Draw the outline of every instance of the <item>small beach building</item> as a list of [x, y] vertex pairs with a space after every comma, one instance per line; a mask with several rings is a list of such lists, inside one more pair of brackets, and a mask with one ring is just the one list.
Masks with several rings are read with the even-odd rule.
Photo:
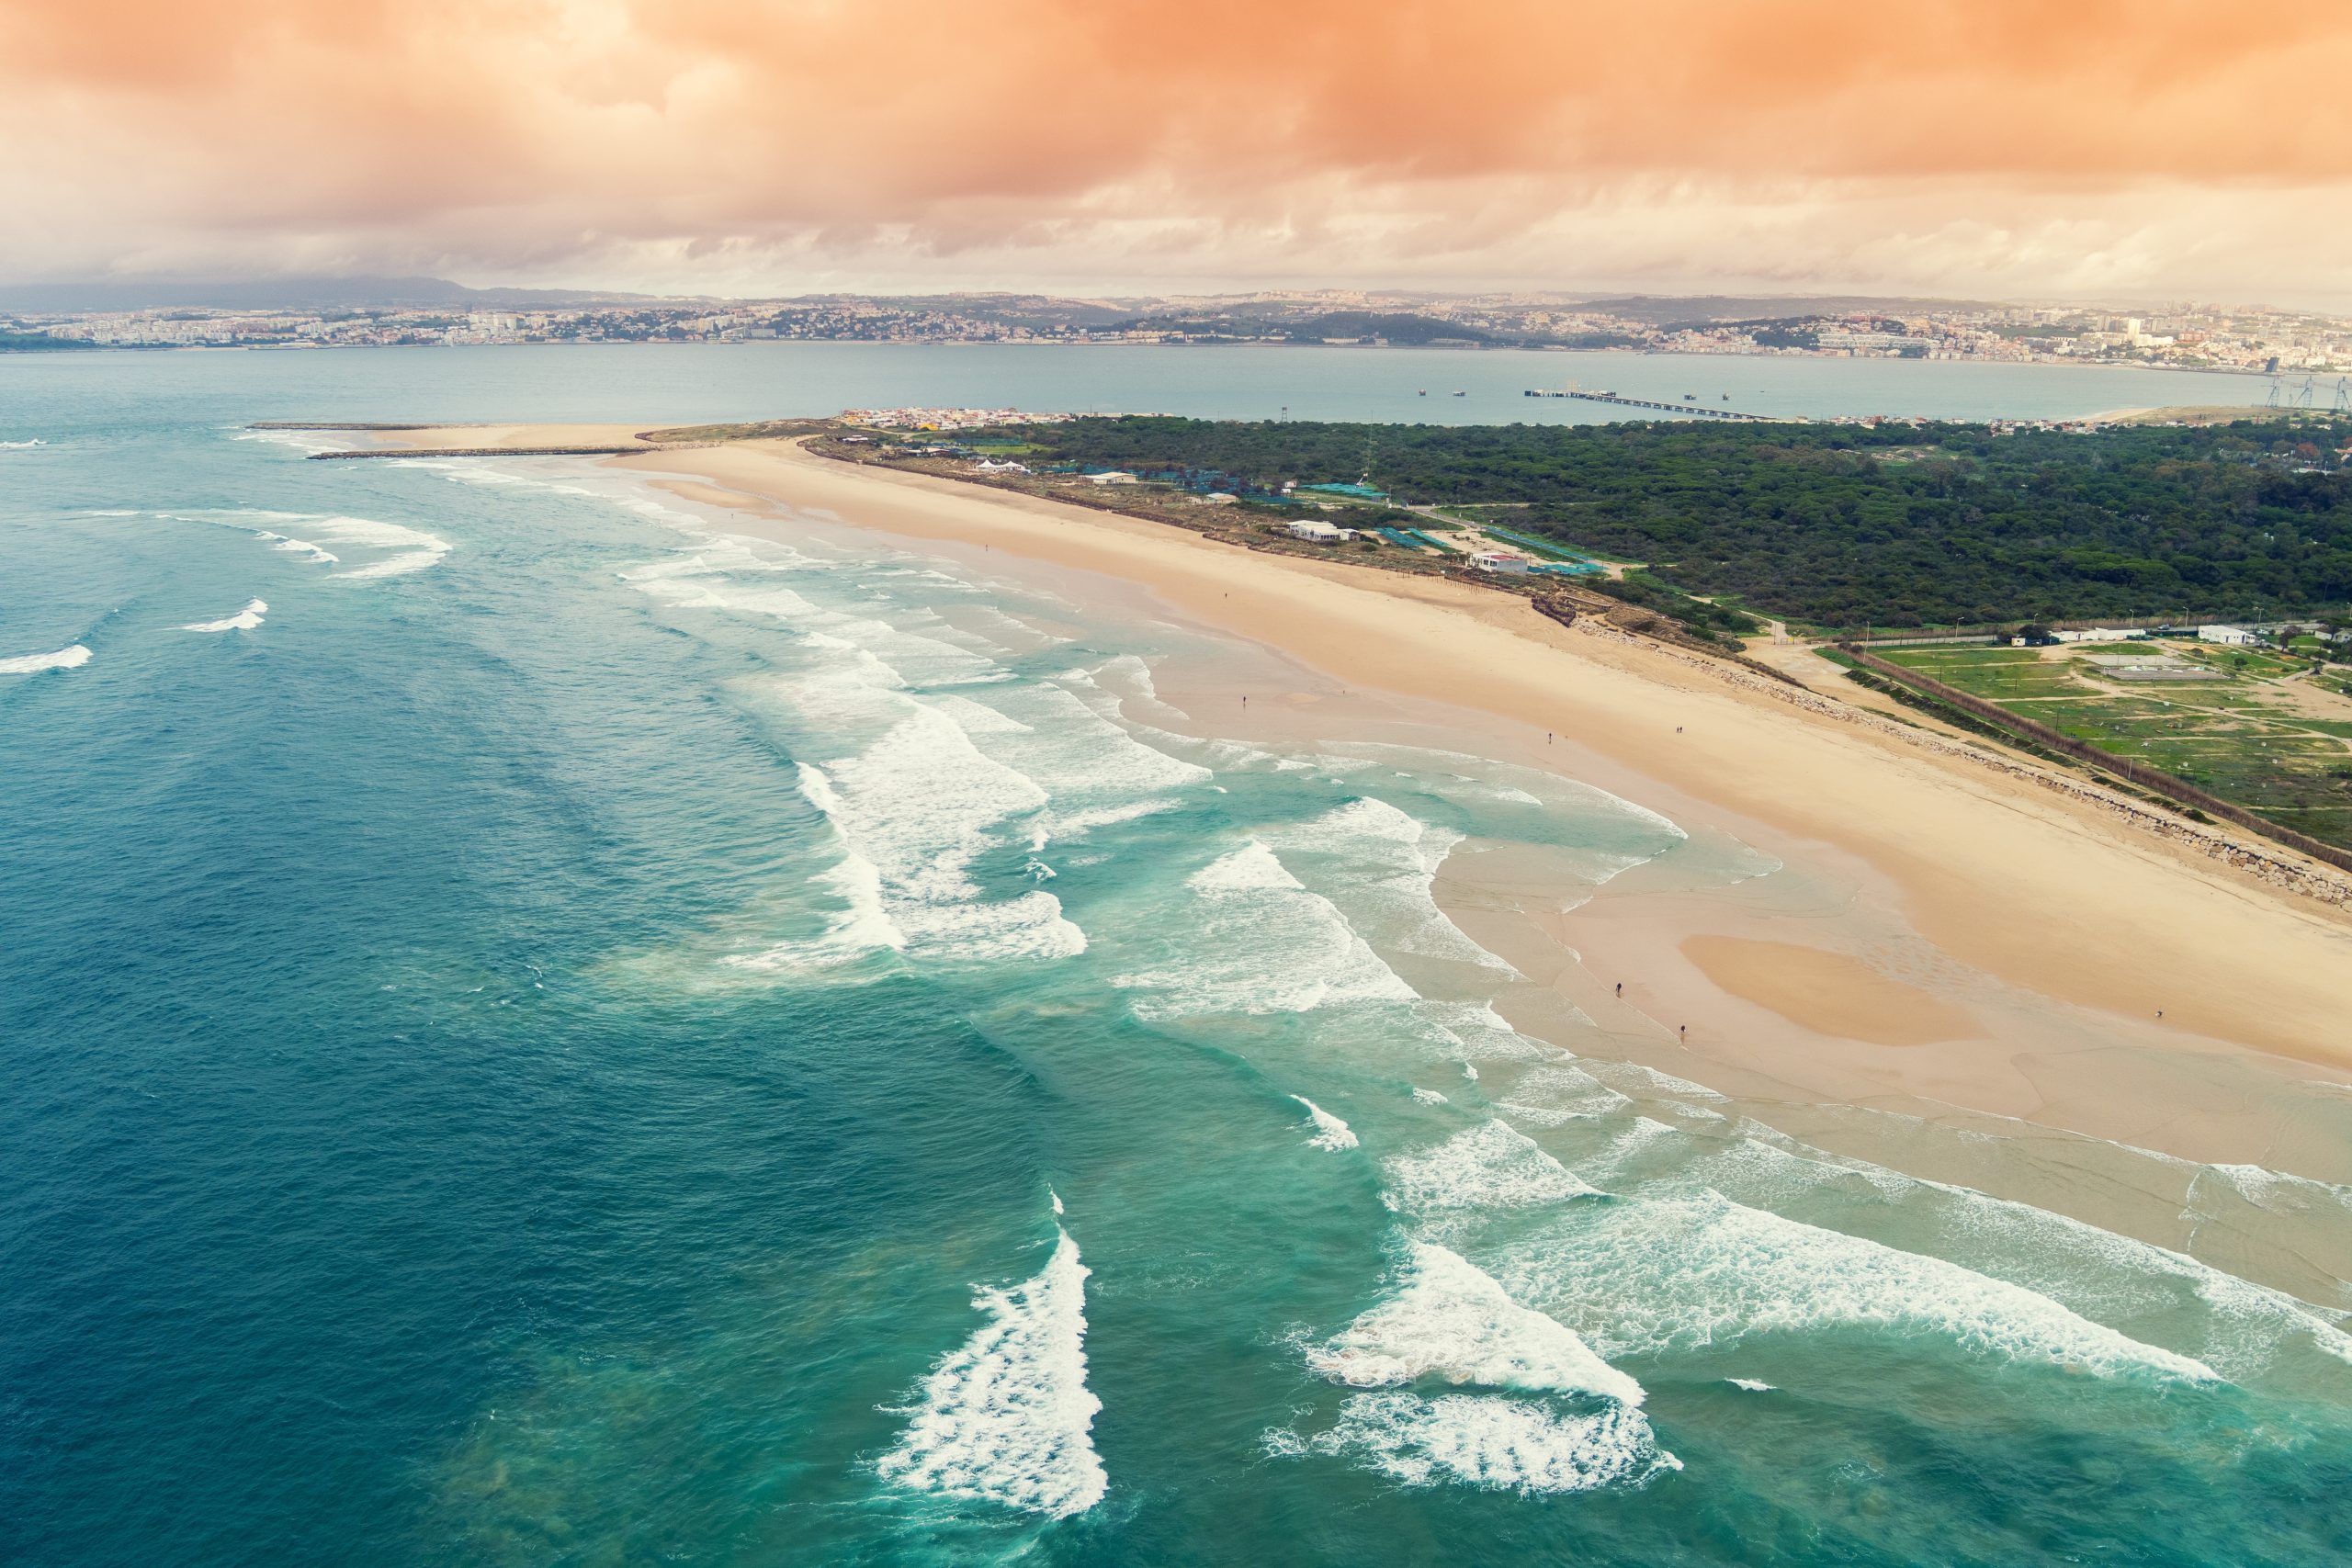
[[1295, 538], [1319, 544], [1338, 544], [1352, 539], [1355, 536], [1355, 530], [1343, 528], [1317, 520], [1300, 520], [1288, 523], [1285, 526], [1289, 535]]
[[2215, 624], [2199, 626], [2197, 632], [2198, 641], [2228, 646], [2255, 646], [2262, 639], [2255, 632], [2240, 626]]
[[1476, 552], [1472, 557], [1473, 564], [1482, 570], [1506, 575], [1528, 575], [1532, 567], [1527, 558], [1516, 554], [1496, 551]]

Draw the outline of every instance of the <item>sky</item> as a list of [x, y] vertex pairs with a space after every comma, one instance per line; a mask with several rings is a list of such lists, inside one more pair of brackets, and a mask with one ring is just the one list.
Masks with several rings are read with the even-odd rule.
[[1976, 299], [2199, 299], [2352, 307], [2352, 6], [2270, 0], [0, 0], [0, 282], [356, 273], [443, 276], [465, 282], [732, 295], [982, 289], [1127, 295], [1301, 288], [1922, 294]]

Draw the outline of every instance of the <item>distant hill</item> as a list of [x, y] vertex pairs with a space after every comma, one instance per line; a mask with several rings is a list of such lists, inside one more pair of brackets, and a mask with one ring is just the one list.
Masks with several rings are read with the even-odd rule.
[[1629, 296], [1613, 298], [1579, 299], [1577, 307], [1663, 327], [1679, 323], [1772, 321], [1870, 312], [1897, 315], [1917, 313], [1931, 309], [1968, 309], [1991, 308], [1982, 301], [1868, 296], [1711, 296], [1681, 297]]
[[1296, 341], [1318, 342], [1326, 339], [1379, 337], [1398, 344], [1421, 344], [1441, 341], [1485, 344], [1498, 341], [1492, 333], [1464, 324], [1417, 314], [1337, 310], [1287, 324], [1288, 334]]

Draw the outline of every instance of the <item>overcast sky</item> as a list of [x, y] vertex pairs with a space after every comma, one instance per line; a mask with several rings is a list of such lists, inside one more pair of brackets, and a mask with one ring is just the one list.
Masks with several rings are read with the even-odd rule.
[[1871, 292], [2003, 298], [2212, 299], [2352, 308], [2352, 9], [2324, 0], [1970, 1], [1586, 0], [0, 0], [0, 280], [341, 272], [433, 274], [465, 281], [737, 294], [967, 288], [1132, 293], [1321, 287]]

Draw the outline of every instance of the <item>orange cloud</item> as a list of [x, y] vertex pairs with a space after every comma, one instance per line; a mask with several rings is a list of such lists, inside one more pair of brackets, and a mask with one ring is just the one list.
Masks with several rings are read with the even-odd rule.
[[[878, 271], [967, 282], [1008, 269], [1060, 276], [1322, 281], [1315, 267], [1391, 283], [1509, 277], [1600, 282], [1587, 262], [1656, 267], [1677, 243], [1690, 281], [1745, 276], [1948, 286], [2000, 257], [2001, 234], [2046, 260], [2002, 287], [2064, 282], [2118, 246], [2144, 284], [2270, 283], [2276, 254], [2221, 255], [2186, 213], [2278, 231], [2264, 214], [2337, 186], [2352, 101], [2329, 88], [2352, 68], [2352, 15], [2309, 5], [1919, 0], [1866, 10], [1816, 0], [1670, 0], [1641, 8], [1560, 0], [1412, 0], [1370, 6], [1323, 0], [1004, 0], [992, 6], [875, 6], [811, 0], [0, 0], [0, 199], [19, 220], [0, 238], [0, 272], [28, 276], [108, 267], [432, 265], [483, 276], [721, 277], [775, 288]], [[2342, 291], [2341, 219], [2307, 209], [2312, 288]]]

